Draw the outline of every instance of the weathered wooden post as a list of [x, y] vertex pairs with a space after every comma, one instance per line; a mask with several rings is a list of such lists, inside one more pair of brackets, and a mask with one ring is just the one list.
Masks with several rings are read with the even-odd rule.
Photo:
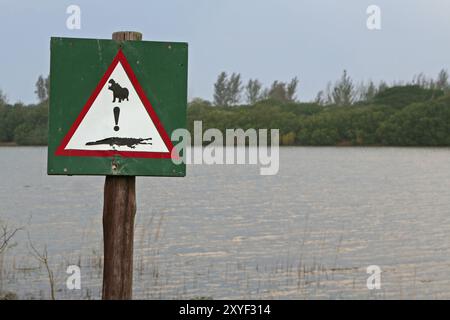
[[134, 220], [136, 209], [135, 177], [117, 176], [107, 176], [105, 180], [104, 195], [103, 222], [104, 250], [103, 282], [102, 299], [132, 299], [133, 263]]
[[[106, 176], [104, 190], [103, 225], [104, 249], [103, 281], [102, 296], [104, 300], [124, 299], [132, 299], [133, 267], [134, 221], [136, 210], [136, 203], [135, 176]], [[142, 40], [142, 34], [138, 32], [113, 32], [112, 39], [117, 41], [136, 40]]]

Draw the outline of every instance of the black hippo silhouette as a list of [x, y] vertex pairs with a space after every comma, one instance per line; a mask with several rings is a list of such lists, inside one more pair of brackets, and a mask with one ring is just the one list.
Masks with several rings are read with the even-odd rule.
[[129, 101], [129, 97], [128, 99], [129, 94], [129, 90], [126, 88], [121, 87], [119, 84], [112, 79], [110, 79], [108, 83], [111, 85], [107, 88], [113, 92], [113, 101], [111, 102], [115, 102], [117, 98], [119, 101], [117, 102], [123, 102], [121, 101], [127, 99], [125, 100]]

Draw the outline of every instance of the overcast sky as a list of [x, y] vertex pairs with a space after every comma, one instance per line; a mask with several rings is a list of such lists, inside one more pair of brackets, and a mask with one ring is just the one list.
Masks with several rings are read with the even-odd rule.
[[[298, 97], [301, 101], [312, 100], [318, 91], [324, 88], [328, 81], [337, 79], [345, 68], [355, 81], [372, 79], [378, 81], [408, 80], [421, 71], [434, 77], [442, 67], [450, 70], [450, 0], [344, 0], [217, 0], [103, 1], [81, 0], [66, 1], [42, 0], [0, 0], [0, 37], [2, 41], [0, 53], [0, 87], [11, 102], [21, 101], [26, 103], [35, 102], [34, 84], [39, 74], [47, 75], [49, 71], [49, 51], [50, 37], [55, 36], [110, 39], [112, 31], [127, 30], [142, 31], [145, 40], [180, 41], [189, 42], [189, 98], [198, 97], [212, 99], [213, 85], [219, 72], [240, 72], [245, 80], [256, 77], [267, 86], [274, 80], [289, 80], [296, 75], [300, 80]], [[69, 30], [66, 26], [66, 9], [71, 3], [81, 7], [81, 30]], [[366, 26], [366, 9], [373, 3], [381, 8], [381, 30], [368, 30]]]

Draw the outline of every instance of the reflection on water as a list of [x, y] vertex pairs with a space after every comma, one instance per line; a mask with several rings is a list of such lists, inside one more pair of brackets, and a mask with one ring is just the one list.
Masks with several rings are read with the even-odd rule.
[[[362, 298], [450, 298], [450, 149], [414, 148], [331, 148], [280, 148], [280, 172], [275, 176], [260, 176], [258, 166], [189, 166], [187, 178], [138, 178], [137, 187], [138, 210], [136, 224], [135, 249], [134, 298], [159, 299], [210, 297], [215, 298], [319, 299]], [[35, 246], [42, 250], [46, 245], [56, 280], [57, 299], [100, 298], [102, 275], [102, 229], [101, 225], [103, 177], [46, 177], [46, 148], [0, 148], [0, 219], [12, 226], [27, 226], [15, 238], [17, 245], [6, 252], [2, 264], [1, 289], [18, 293], [19, 297], [27, 299], [50, 298], [49, 285], [45, 270], [29, 253], [27, 231]], [[68, 291], [65, 287], [67, 265], [81, 265], [82, 290]], [[377, 264], [383, 270], [381, 290], [368, 291], [366, 267]]]

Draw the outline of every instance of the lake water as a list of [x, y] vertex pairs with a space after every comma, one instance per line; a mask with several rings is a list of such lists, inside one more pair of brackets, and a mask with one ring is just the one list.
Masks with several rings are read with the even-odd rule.
[[[138, 178], [135, 248], [134, 298], [155, 299], [198, 298], [202, 297], [244, 299], [392, 299], [450, 299], [450, 148], [313, 148], [280, 148], [280, 172], [274, 176], [260, 176], [258, 166], [242, 165], [189, 165], [187, 178]], [[47, 246], [50, 265], [55, 275], [56, 295], [57, 299], [100, 299], [102, 276], [102, 202], [104, 177], [50, 177], [46, 175], [46, 148], [0, 147], [0, 219], [11, 227], [25, 226], [14, 238], [15, 244], [2, 256], [1, 289], [17, 293], [21, 299], [41, 299], [50, 297], [48, 276], [45, 269], [30, 253], [30, 240], [40, 252]], [[71, 264], [81, 265], [81, 290], [67, 290], [65, 283], [67, 278], [66, 269]], [[376, 265], [382, 269], [380, 290], [368, 290], [366, 267]]]

